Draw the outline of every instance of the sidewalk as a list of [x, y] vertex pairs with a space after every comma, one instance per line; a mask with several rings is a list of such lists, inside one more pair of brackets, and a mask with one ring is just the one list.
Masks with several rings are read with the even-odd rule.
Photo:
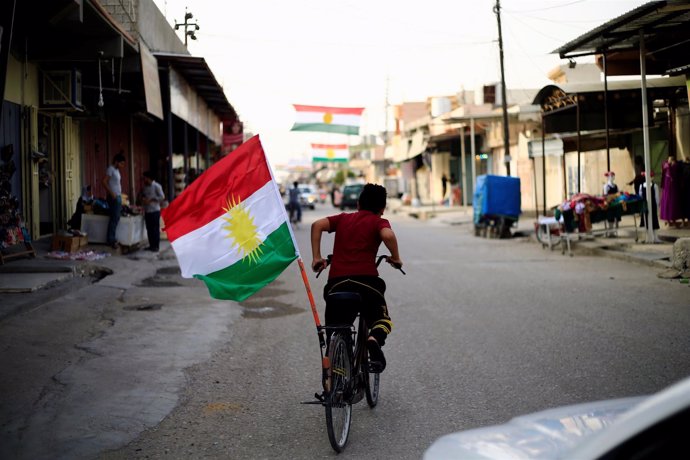
[[154, 253], [143, 250], [134, 251], [124, 254], [103, 244], [95, 244], [82, 247], [80, 251], [93, 251], [106, 256], [97, 260], [63, 260], [46, 257], [50, 252], [51, 238], [47, 237], [32, 242], [37, 256], [13, 259], [0, 266], [0, 320], [6, 317], [19, 312], [26, 308], [32, 308], [57, 297], [75, 287], [75, 284], [83, 285], [92, 283], [118, 270], [126, 259], [155, 259], [169, 249], [171, 244], [166, 240], [161, 240], [160, 253]]
[[[582, 255], [594, 255], [613, 258], [648, 265], [666, 270], [672, 267], [673, 243], [679, 238], [690, 238], [690, 227], [679, 228], [681, 229], [664, 227], [657, 232], [662, 243], [656, 244], [646, 244], [646, 228], [638, 228], [636, 234], [634, 216], [623, 216], [617, 237], [578, 235], [571, 235], [571, 252], [573, 256]], [[414, 206], [404, 205], [398, 200], [389, 200], [389, 213], [396, 214], [403, 214], [422, 220], [466, 227], [466, 231], [473, 232], [473, 208], [460, 206], [450, 207], [439, 205], [428, 205]], [[537, 219], [533, 216], [522, 215], [517, 223], [517, 227], [513, 229], [513, 236], [519, 238], [527, 238], [541, 246], [537, 239], [534, 225]], [[551, 250], [561, 252], [561, 245], [556, 245]], [[603, 228], [603, 223], [595, 224], [595, 229]], [[567, 248], [564, 253], [567, 257]], [[543, 247], [548, 250], [547, 246]]]

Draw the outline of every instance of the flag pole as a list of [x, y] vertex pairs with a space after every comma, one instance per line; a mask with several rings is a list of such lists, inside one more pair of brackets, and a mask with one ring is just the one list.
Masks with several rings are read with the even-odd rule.
[[302, 258], [300, 256], [297, 260], [300, 271], [310, 304], [317, 331], [319, 338], [319, 342], [322, 349], [325, 348], [325, 340], [323, 330], [321, 329], [321, 325], [313, 294], [310, 285]]

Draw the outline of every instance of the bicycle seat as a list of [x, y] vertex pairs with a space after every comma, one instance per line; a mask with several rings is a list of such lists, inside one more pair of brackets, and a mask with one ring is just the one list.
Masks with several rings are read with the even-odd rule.
[[362, 301], [360, 294], [355, 292], [336, 292], [328, 294], [326, 301], [330, 305], [345, 305], [354, 303], [358, 303]]

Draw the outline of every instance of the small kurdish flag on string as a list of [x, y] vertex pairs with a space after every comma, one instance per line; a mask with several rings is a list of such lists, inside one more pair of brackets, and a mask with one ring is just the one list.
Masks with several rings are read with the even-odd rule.
[[296, 119], [295, 123], [291, 129], [293, 131], [315, 131], [355, 135], [359, 134], [359, 128], [361, 121], [361, 116], [364, 108], [351, 108], [333, 107], [302, 105], [293, 104], [296, 111]]
[[162, 213], [168, 238], [177, 257], [183, 278], [200, 278], [206, 285], [212, 298], [243, 301], [274, 280], [299, 254], [280, 193], [273, 177], [258, 136], [254, 136], [230, 154], [212, 166], [183, 191]]
[[311, 143], [312, 151], [312, 158], [313, 162], [347, 162], [349, 159], [349, 149], [347, 144], [319, 144]]

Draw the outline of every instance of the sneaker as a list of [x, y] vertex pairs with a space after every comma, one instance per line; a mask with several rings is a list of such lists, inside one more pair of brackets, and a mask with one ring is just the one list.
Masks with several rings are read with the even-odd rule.
[[371, 340], [367, 340], [367, 347], [369, 354], [369, 362], [370, 372], [376, 373], [380, 373], [384, 370], [386, 366], [386, 362], [385, 357], [380, 346], [377, 341], [369, 339]]

